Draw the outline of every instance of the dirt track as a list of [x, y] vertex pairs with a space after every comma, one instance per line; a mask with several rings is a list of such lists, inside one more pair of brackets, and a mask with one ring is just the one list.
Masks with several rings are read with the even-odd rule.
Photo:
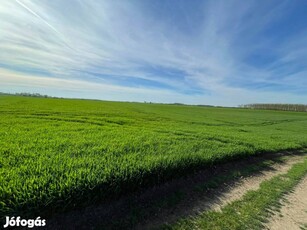
[[294, 230], [307, 229], [307, 176], [305, 176], [303, 180], [296, 186], [293, 192], [285, 196], [285, 199], [281, 203], [282, 207], [280, 212], [275, 212], [274, 216], [270, 219], [269, 223], [266, 224], [266, 228], [272, 230]]
[[[222, 188], [211, 191], [211, 194], [206, 194], [202, 197], [198, 197], [198, 201], [194, 203], [194, 211], [189, 210], [190, 213], [183, 216], [193, 215], [193, 213], [200, 213], [209, 210], [213, 210], [218, 211], [227, 204], [239, 199], [248, 191], [253, 190], [257, 190], [263, 181], [268, 180], [277, 175], [286, 173], [295, 163], [302, 161], [302, 156], [292, 156], [283, 163], [277, 163], [277, 162], [268, 169], [264, 170], [257, 174], [249, 177], [244, 178], [234, 183], [230, 182], [225, 183]], [[179, 214], [184, 210], [184, 206], [189, 206], [184, 201], [182, 205], [182, 210], [176, 209], [173, 214], [167, 215], [164, 213], [151, 220], [146, 223], [142, 223], [138, 225], [137, 229], [151, 229], [155, 227], [153, 226], [158, 226], [162, 223], [172, 222], [174, 220], [178, 219]]]
[[301, 161], [301, 157], [299, 156], [295, 156], [288, 159], [285, 163], [281, 164], [278, 163], [273, 165], [272, 168], [273, 170], [264, 171], [257, 175], [242, 179], [230, 188], [230, 190], [221, 197], [219, 198], [220, 202], [219, 203], [212, 206], [211, 209], [215, 210], [219, 210], [228, 203], [231, 203], [232, 201], [240, 199], [247, 191], [252, 190], [257, 190], [262, 182], [266, 180], [268, 180], [277, 175], [286, 173], [291, 167], [292, 165]]

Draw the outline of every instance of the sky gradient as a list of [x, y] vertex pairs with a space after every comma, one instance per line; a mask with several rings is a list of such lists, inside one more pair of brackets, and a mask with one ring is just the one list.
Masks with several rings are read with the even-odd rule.
[[0, 92], [33, 92], [55, 96], [127, 101], [147, 101], [169, 103], [178, 102], [192, 104], [203, 104], [233, 106], [249, 103], [300, 103], [307, 104], [307, 0], [301, 0], [260, 0], [187, 1], [181, 0], [104, 0], [0, 0]]

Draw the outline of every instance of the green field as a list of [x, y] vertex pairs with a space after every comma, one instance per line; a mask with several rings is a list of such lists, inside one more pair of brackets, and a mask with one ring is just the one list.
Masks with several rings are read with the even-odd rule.
[[228, 160], [245, 157], [252, 154], [302, 148], [307, 146], [307, 113], [299, 112], [287, 112], [174, 105], [110, 102], [87, 100], [79, 100], [0, 96], [0, 217], [6, 215], [20, 215], [27, 216], [40, 214], [51, 215], [55, 212], [96, 203], [96, 202], [115, 198], [121, 195], [154, 185], [178, 176]]

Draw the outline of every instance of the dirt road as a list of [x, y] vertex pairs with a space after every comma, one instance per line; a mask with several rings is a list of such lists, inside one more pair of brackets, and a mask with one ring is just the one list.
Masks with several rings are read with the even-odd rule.
[[270, 219], [269, 223], [266, 224], [266, 228], [272, 230], [296, 230], [307, 229], [307, 176], [305, 176], [303, 180], [295, 187], [294, 191], [284, 197], [285, 198], [281, 203], [282, 207], [280, 212], [275, 212], [274, 216]]

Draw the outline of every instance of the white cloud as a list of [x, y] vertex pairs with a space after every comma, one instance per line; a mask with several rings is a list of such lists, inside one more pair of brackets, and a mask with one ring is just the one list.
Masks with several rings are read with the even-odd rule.
[[[51, 89], [63, 92], [66, 87], [77, 95], [77, 91], [94, 90], [95, 94], [87, 94], [97, 97], [118, 100], [122, 98], [154, 100], [166, 102], [172, 100], [193, 103], [236, 105], [245, 102], [267, 101], [279, 95], [285, 101], [297, 100], [301, 102], [306, 99], [306, 95], [296, 95], [294, 88], [301, 89], [301, 85], [291, 82], [291, 79], [297, 79], [300, 84], [307, 84], [306, 80], [302, 79], [302, 72], [307, 66], [303, 64], [300, 71], [276, 79], [280, 72], [280, 65], [288, 65], [294, 61], [301, 63], [306, 56], [307, 50], [301, 48], [305, 43], [305, 32], [295, 38], [291, 37], [276, 47], [272, 38], [264, 37], [256, 42], [256, 38], [286, 14], [289, 2], [268, 2], [260, 4], [256, 1], [208, 1], [203, 4], [203, 17], [201, 21], [193, 21], [189, 15], [185, 14], [185, 20], [191, 25], [200, 23], [200, 31], [192, 35], [174, 28], [174, 22], [160, 19], [157, 15], [149, 14], [144, 3], [137, 1], [90, 1], [2, 0], [0, 7], [0, 30], [5, 32], [0, 34], [0, 65], [1, 89], [10, 89], [16, 87], [26, 87], [31, 90], [31, 80], [39, 83], [34, 83], [33, 90]], [[244, 60], [251, 54], [258, 50], [272, 48], [271, 53], [280, 56], [266, 68], [260, 68]], [[117, 85], [123, 77], [132, 81], [136, 78], [151, 81], [170, 86], [174, 90], [156, 89], [147, 86], [137, 87]], [[245, 84], [252, 85], [256, 83], [280, 84], [285, 90], [289, 84], [292, 88], [285, 92], [278, 92], [267, 89], [246, 88]], [[186, 76], [170, 77], [160, 72], [149, 71], [146, 67], [155, 67], [183, 71]], [[203, 89], [204, 95], [192, 95], [181, 93], [196, 88]], [[101, 79], [100, 75], [110, 75]], [[60, 81], [70, 81], [69, 85]], [[80, 90], [76, 85], [84, 85]], [[76, 86], [72, 89], [67, 86]]]

